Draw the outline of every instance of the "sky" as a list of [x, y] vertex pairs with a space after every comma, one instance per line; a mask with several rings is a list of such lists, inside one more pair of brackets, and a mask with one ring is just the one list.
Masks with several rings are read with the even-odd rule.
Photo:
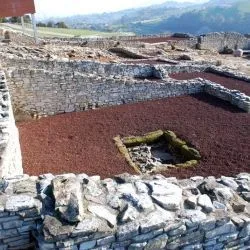
[[[37, 16], [41, 18], [45, 18], [53, 16], [55, 17], [62, 16], [69, 16], [77, 14], [83, 14], [100, 13], [105, 12], [116, 11], [124, 9], [136, 7], [147, 6], [154, 4], [158, 4], [171, 0], [35, 0]], [[198, 3], [202, 2], [206, 2], [206, 0], [174, 0], [180, 2], [194, 2]]]

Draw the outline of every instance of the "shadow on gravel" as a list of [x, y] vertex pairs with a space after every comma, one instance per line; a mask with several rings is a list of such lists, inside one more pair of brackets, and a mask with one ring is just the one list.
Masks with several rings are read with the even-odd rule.
[[245, 113], [244, 111], [240, 109], [235, 106], [234, 106], [229, 102], [222, 100], [218, 98], [205, 93], [201, 94], [192, 94], [191, 96], [195, 98], [200, 101], [207, 103], [217, 108], [226, 110], [227, 111], [233, 113]]

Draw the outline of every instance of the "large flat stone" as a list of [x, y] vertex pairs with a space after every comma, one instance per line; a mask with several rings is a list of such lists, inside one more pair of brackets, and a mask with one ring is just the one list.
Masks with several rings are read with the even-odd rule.
[[174, 184], [170, 183], [169, 183], [165, 180], [154, 180], [154, 181], [147, 182], [149, 186], [152, 191], [152, 195], [178, 195], [182, 194], [182, 192], [181, 188]]
[[108, 225], [106, 221], [96, 217], [89, 217], [91, 218], [87, 218], [78, 223], [77, 225], [74, 229], [72, 233], [73, 238], [74, 237], [79, 235], [84, 236], [94, 233], [98, 232], [103, 233], [112, 231], [112, 230]]
[[152, 197], [156, 203], [160, 205], [162, 207], [168, 210], [172, 210], [174, 211], [180, 209], [181, 204], [182, 200], [182, 196], [178, 195], [170, 195], [166, 196], [160, 195], [152, 195]]
[[209, 196], [205, 194], [204, 195], [200, 195], [198, 199], [198, 205], [200, 205], [205, 211], [205, 212], [209, 213], [213, 211], [214, 208], [211, 200]]
[[14, 195], [7, 198], [5, 207], [6, 211], [10, 211], [13, 212], [22, 210], [27, 209], [33, 208], [38, 206], [38, 202], [40, 201], [34, 199], [32, 196], [28, 195]]
[[117, 224], [117, 213], [113, 210], [109, 209], [105, 206], [99, 205], [90, 204], [89, 206], [88, 204], [88, 209], [93, 215], [97, 216], [106, 220], [110, 223], [112, 227], [115, 227]]

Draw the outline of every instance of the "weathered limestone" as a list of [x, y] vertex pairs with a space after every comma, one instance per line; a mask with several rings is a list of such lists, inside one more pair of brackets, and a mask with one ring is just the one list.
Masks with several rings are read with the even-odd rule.
[[19, 140], [19, 136], [18, 131], [16, 127], [11, 104], [10, 95], [7, 86], [4, 72], [0, 70], [0, 130], [0, 136], [1, 134], [0, 141], [0, 177], [6, 176], [10, 176], [14, 173], [18, 175], [23, 173], [21, 156], [21, 152]]
[[[250, 174], [243, 173], [234, 178], [223, 176], [217, 179], [213, 177], [196, 177], [186, 180], [177, 180], [173, 178], [166, 178], [162, 175], [148, 176], [133, 176], [126, 174], [117, 176], [113, 179], [100, 180], [97, 176], [89, 177], [85, 174], [78, 175], [70, 174], [55, 176], [49, 174], [36, 177], [30, 177], [25, 175], [14, 178], [5, 179], [1, 182], [0, 207], [0, 249], [27, 249], [37, 242], [41, 250], [46, 249], [151, 249], [235, 249], [235, 245], [241, 249], [248, 249], [250, 241], [250, 205], [245, 199], [243, 193], [249, 193]], [[236, 211], [233, 204], [236, 200], [245, 208], [240, 211]], [[52, 205], [48, 206], [45, 196], [52, 198]], [[79, 206], [83, 206], [84, 213], [79, 216]], [[119, 206], [112, 206], [110, 200], [115, 200]], [[190, 190], [195, 190], [194, 194], [190, 197]], [[31, 231], [36, 240], [30, 237]], [[151, 206], [146, 206], [147, 202]]]
[[72, 223], [80, 221], [84, 218], [84, 210], [82, 198], [81, 184], [79, 180], [75, 177], [71, 177], [59, 176], [59, 177], [53, 180], [52, 183], [53, 194], [56, 201], [55, 205], [55, 209], [58, 211], [62, 218], [66, 220], [67, 222]]
[[[0, 249], [27, 249], [37, 243], [41, 249], [203, 249], [248, 249], [250, 245], [250, 174], [243, 173], [234, 178], [223, 176], [219, 179], [198, 177], [194, 177], [189, 180], [178, 180], [174, 178], [166, 178], [160, 175], [152, 176], [138, 176], [122, 175], [112, 179], [101, 180], [99, 176], [89, 177], [85, 174], [78, 175], [70, 174], [55, 176], [48, 174], [37, 177], [22, 175], [20, 148], [8, 91], [3, 73], [1, 73], [0, 90], [0, 151], [1, 155], [0, 170], [5, 178], [0, 180]], [[250, 98], [239, 91], [229, 90], [217, 84], [201, 79], [186, 81], [178, 81], [168, 78], [168, 73], [203, 71], [214, 72], [250, 82], [250, 78], [244, 75], [236, 74], [228, 69], [190, 63], [185, 64], [160, 66], [102, 63], [87, 61], [44, 60], [38, 61], [25, 57], [21, 59], [16, 55], [5, 56], [1, 54], [3, 63], [9, 74], [9, 86], [14, 106], [33, 116], [40, 115], [51, 115], [59, 113], [77, 111], [108, 105], [113, 105], [194, 93], [203, 91], [227, 101], [249, 112]], [[9, 178], [14, 173], [21, 176]], [[146, 80], [151, 77], [158, 81]]]
[[243, 35], [239, 33], [235, 32], [213, 32], [200, 37], [201, 47], [203, 49], [215, 49], [218, 51], [224, 50], [222, 49], [227, 46], [229, 48], [234, 49], [236, 48], [243, 49], [248, 47], [248, 39]]

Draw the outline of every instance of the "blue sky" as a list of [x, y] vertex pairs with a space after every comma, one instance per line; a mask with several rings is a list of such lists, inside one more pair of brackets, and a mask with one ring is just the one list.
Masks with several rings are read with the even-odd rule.
[[[169, 0], [35, 0], [36, 8], [37, 13], [38, 17], [62, 16], [67, 16], [77, 14], [81, 14], [100, 13], [104, 12], [115, 11], [134, 7], [147, 6], [152, 4], [156, 4], [163, 3]], [[205, 2], [209, 0], [175, 0], [181, 2]]]

